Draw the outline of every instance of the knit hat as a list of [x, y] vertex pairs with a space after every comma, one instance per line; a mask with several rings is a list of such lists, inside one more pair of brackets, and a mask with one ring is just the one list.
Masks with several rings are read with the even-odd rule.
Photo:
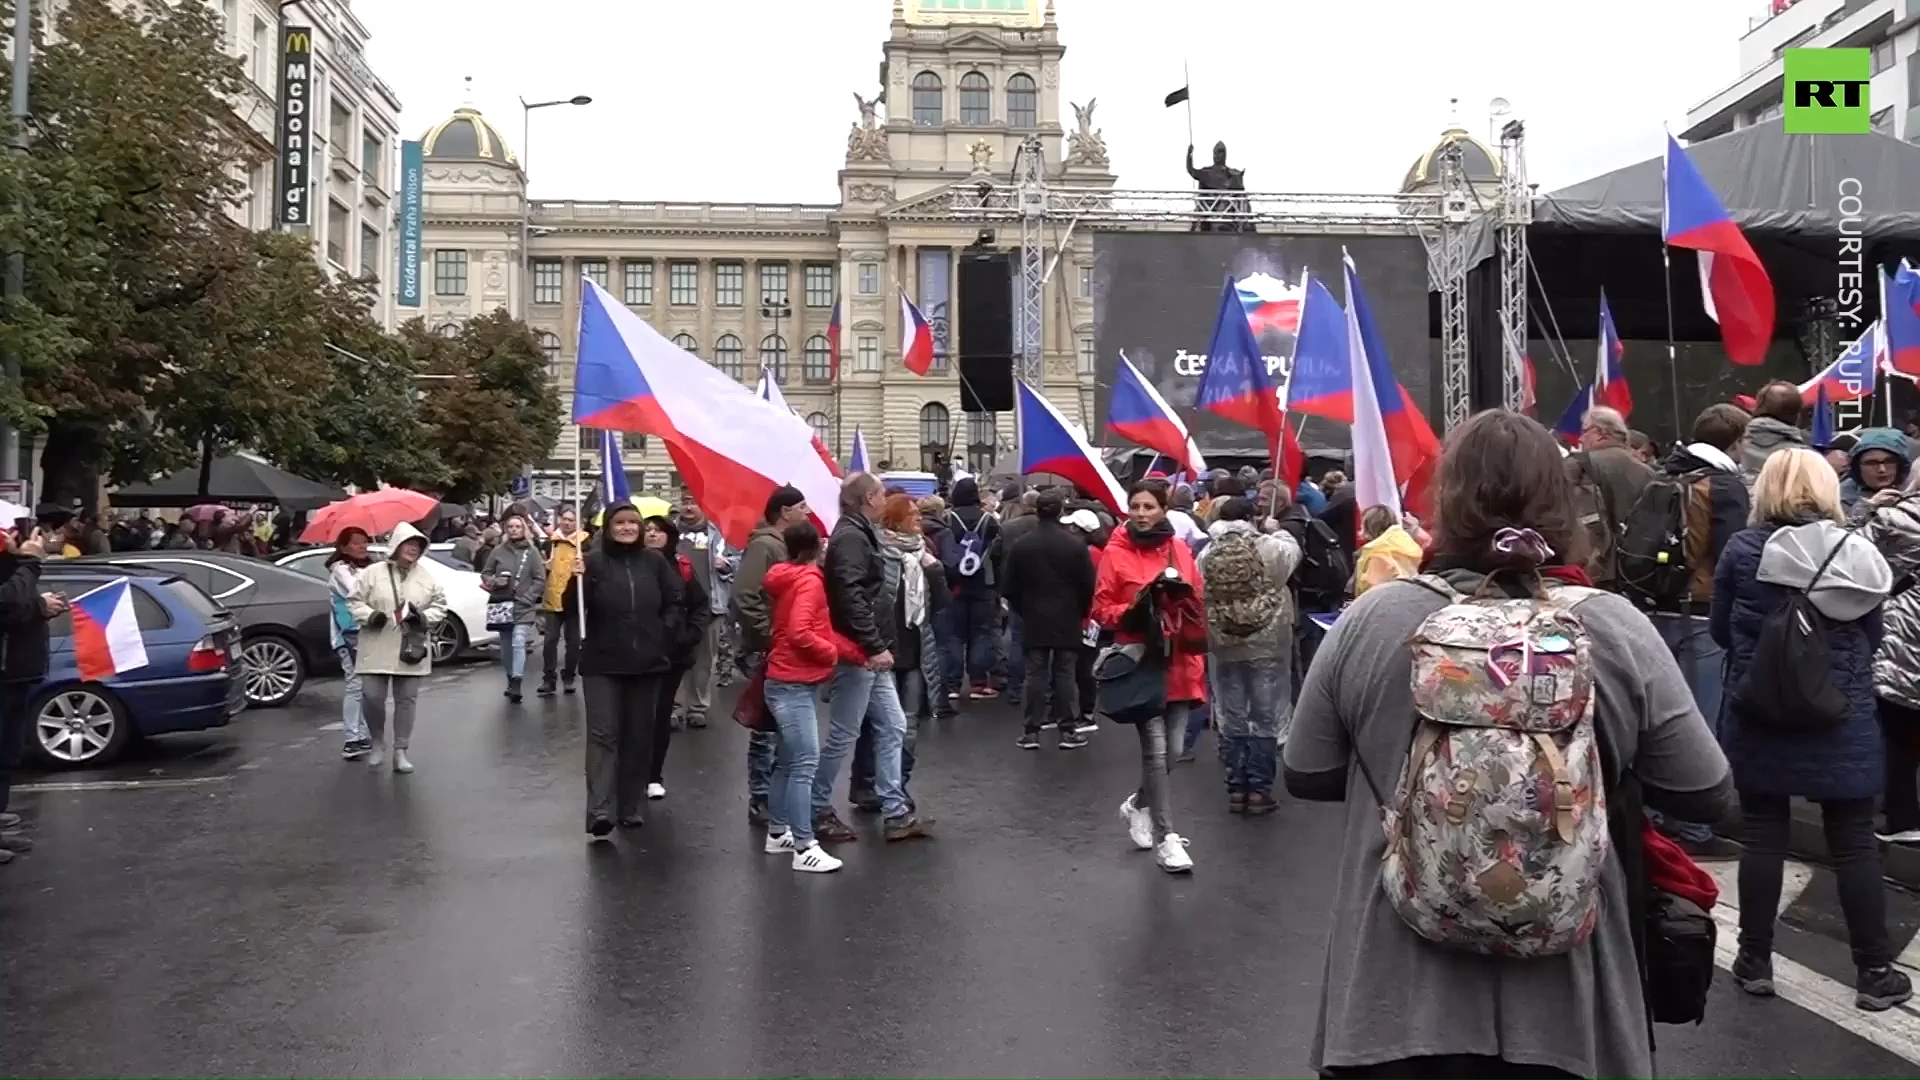
[[766, 503], [763, 520], [773, 521], [786, 510], [805, 502], [806, 496], [798, 489], [790, 485], [783, 485], [772, 492]]

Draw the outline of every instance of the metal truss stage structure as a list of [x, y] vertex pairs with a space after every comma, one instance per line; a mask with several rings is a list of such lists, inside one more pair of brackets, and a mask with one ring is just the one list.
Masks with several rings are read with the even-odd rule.
[[1503, 401], [1512, 409], [1524, 405], [1523, 359], [1528, 339], [1526, 226], [1531, 219], [1531, 192], [1526, 183], [1522, 126], [1510, 122], [1500, 139], [1501, 189], [1496, 205], [1483, 207], [1464, 177], [1460, 146], [1451, 144], [1442, 152], [1438, 193], [1374, 195], [1129, 190], [1079, 187], [1046, 181], [1039, 138], [1029, 138], [1017, 154], [1012, 178], [963, 181], [886, 210], [883, 216], [890, 220], [1018, 227], [1021, 289], [1016, 315], [1017, 376], [1035, 387], [1044, 386], [1043, 336], [1044, 288], [1074, 230], [1377, 235], [1417, 236], [1427, 252], [1430, 288], [1441, 295], [1443, 420], [1447, 428], [1464, 421], [1471, 411], [1467, 286], [1473, 235], [1482, 218], [1495, 232], [1499, 251], [1499, 324], [1503, 339]]

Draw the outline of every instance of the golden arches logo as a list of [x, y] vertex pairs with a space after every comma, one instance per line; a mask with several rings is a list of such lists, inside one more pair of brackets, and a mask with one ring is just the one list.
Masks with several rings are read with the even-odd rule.
[[287, 35], [285, 50], [288, 54], [301, 53], [311, 53], [312, 47], [310, 31], [292, 31]]

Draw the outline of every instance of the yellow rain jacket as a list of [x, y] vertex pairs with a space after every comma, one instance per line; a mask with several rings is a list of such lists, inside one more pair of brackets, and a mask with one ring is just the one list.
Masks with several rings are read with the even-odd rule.
[[549, 612], [564, 612], [567, 590], [575, 588], [573, 577], [574, 566], [580, 558], [580, 549], [589, 534], [583, 531], [575, 533], [572, 537], [556, 535], [551, 538], [551, 554], [548, 561], [547, 575], [542, 610]]
[[1417, 576], [1424, 553], [1418, 542], [1400, 525], [1396, 524], [1375, 539], [1362, 546], [1357, 554], [1353, 594], [1356, 599], [1372, 586], [1395, 580]]

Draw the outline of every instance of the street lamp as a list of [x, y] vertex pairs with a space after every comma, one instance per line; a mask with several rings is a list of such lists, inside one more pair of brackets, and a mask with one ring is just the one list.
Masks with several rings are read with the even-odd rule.
[[530, 313], [532, 283], [531, 275], [530, 230], [531, 215], [530, 176], [528, 168], [531, 114], [533, 110], [561, 106], [583, 106], [591, 104], [593, 100], [590, 95], [576, 95], [570, 98], [535, 102], [528, 102], [523, 96], [519, 100], [523, 110], [523, 135], [520, 150], [520, 165], [523, 177], [522, 206], [520, 225], [520, 248], [522, 277], [520, 291], [520, 317], [524, 322]]

